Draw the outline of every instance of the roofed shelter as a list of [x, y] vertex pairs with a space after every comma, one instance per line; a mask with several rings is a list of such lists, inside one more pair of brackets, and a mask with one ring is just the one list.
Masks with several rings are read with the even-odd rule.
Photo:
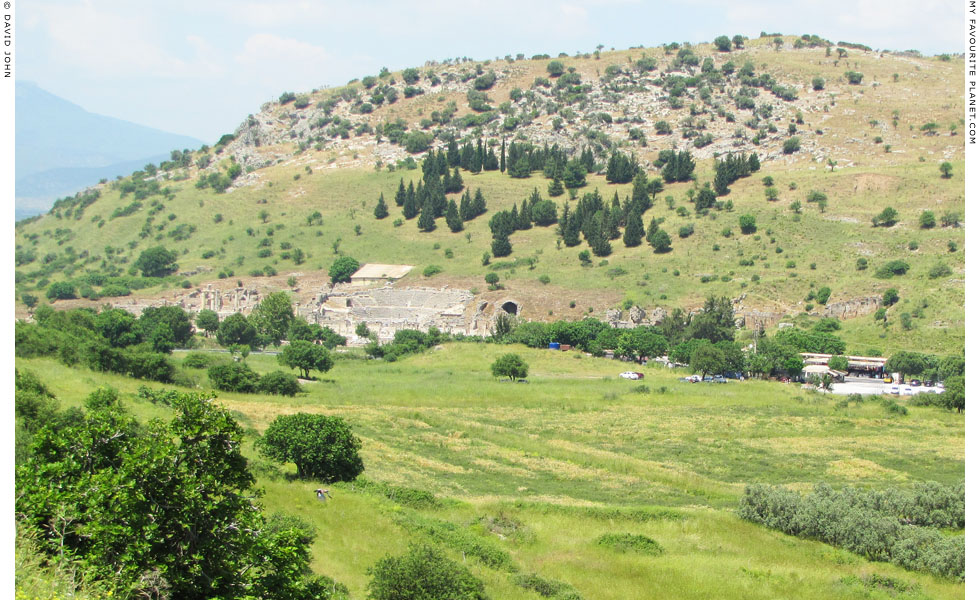
[[370, 285], [399, 279], [405, 276], [414, 266], [409, 265], [398, 265], [367, 263], [351, 276], [351, 285]]

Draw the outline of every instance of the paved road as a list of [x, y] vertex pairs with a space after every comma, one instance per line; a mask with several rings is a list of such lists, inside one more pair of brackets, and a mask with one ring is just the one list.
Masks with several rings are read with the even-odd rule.
[[896, 387], [900, 392], [907, 388], [911, 388], [911, 394], [940, 392], [944, 391], [938, 388], [921, 386], [913, 387], [906, 384], [894, 384], [884, 383], [881, 379], [859, 378], [852, 378], [850, 377], [845, 379], [845, 383], [835, 383], [832, 388], [832, 393], [837, 394], [846, 395], [855, 393], [864, 395], [885, 394], [894, 393], [892, 389]]

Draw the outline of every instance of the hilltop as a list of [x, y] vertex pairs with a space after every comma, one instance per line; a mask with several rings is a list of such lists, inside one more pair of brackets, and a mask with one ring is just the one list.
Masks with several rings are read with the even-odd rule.
[[[842, 335], [853, 350], [887, 352], [904, 347], [954, 353], [963, 347], [963, 182], [961, 59], [872, 50], [863, 46], [788, 35], [747, 40], [724, 51], [717, 44], [679, 45], [477, 62], [462, 60], [367, 76], [340, 88], [283, 93], [212, 147], [175, 154], [169, 162], [59, 202], [48, 215], [17, 224], [17, 292], [43, 298], [51, 282], [69, 278], [96, 305], [126, 291], [126, 303], [181, 296], [208, 284], [222, 290], [291, 288], [304, 302], [324, 289], [330, 264], [343, 253], [365, 261], [416, 266], [397, 286], [451, 287], [474, 292], [476, 302], [514, 299], [529, 319], [577, 318], [640, 305], [647, 315], [697, 307], [710, 294], [732, 297], [749, 327], [791, 321], [802, 327], [823, 314], [845, 318]], [[653, 218], [671, 238], [671, 251], [656, 254], [645, 240], [633, 248], [624, 244], [627, 214], [602, 218], [611, 253], [605, 256], [584, 240], [574, 248], [560, 242], [555, 222], [510, 233], [511, 254], [484, 260], [491, 247], [490, 219], [496, 212], [520, 208], [534, 193], [574, 212], [587, 198], [610, 211], [638, 193], [633, 174], [645, 174], [652, 201], [641, 217], [644, 234]], [[451, 143], [465, 155], [467, 146], [483, 156], [478, 168], [463, 163], [460, 175], [470, 195], [480, 189], [488, 209], [454, 234], [440, 217], [426, 233], [394, 202], [399, 183], [419, 185], [425, 152], [450, 152]], [[179, 272], [163, 281], [134, 278], [133, 264], [143, 250], [160, 244], [178, 252]], [[755, 155], [760, 168], [732, 181], [706, 208], [696, 203], [704, 189], [717, 193], [715, 159]], [[689, 152], [696, 166], [686, 178], [671, 182], [663, 151]], [[548, 159], [587, 167], [572, 189], [566, 172], [549, 172]], [[498, 170], [503, 145], [509, 156], [526, 157], [529, 172]], [[891, 287], [899, 293], [899, 304], [887, 309], [887, 328], [874, 315]], [[893, 260], [907, 263], [907, 274], [876, 278]], [[898, 212], [892, 225], [874, 227], [872, 221], [888, 206]], [[504, 290], [489, 292], [483, 276], [497, 272]], [[378, 220], [373, 211], [383, 193], [390, 215]], [[625, 160], [627, 177], [606, 177]], [[920, 226], [925, 210], [935, 217], [935, 226]], [[555, 179], [564, 182], [558, 196], [548, 196]], [[755, 217], [755, 228], [741, 228], [742, 216]], [[825, 285], [831, 293], [822, 305], [816, 296]], [[463, 194], [449, 191], [445, 197], [458, 204]], [[949, 178], [939, 170], [949, 162]]]

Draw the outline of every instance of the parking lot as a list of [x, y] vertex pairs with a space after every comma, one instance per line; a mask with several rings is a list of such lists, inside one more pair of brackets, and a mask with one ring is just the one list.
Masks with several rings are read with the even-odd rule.
[[908, 383], [904, 384], [886, 383], [879, 379], [851, 377], [847, 377], [843, 383], [834, 383], [832, 387], [832, 393], [841, 395], [856, 394], [868, 395], [896, 393], [892, 390], [896, 387], [901, 395], [911, 395], [906, 392], [906, 388], [910, 389], [912, 395], [922, 393], [942, 393], [942, 389], [934, 387], [918, 386], [910, 386]]

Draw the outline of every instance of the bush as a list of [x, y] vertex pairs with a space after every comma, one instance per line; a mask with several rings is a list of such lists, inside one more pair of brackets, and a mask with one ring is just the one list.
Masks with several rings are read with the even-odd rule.
[[438, 274], [442, 272], [442, 268], [436, 265], [428, 265], [423, 271], [423, 277], [430, 277]]
[[899, 301], [899, 295], [897, 289], [893, 288], [889, 288], [883, 295], [883, 299], [882, 301], [885, 306], [889, 306], [893, 305]]
[[791, 535], [820, 540], [865, 556], [870, 559], [891, 562], [908, 569], [927, 571], [942, 577], [963, 578], [965, 571], [964, 537], [948, 537], [932, 527], [956, 527], [965, 522], [965, 513], [960, 498], [964, 497], [965, 487], [949, 488], [934, 483], [918, 484], [911, 494], [893, 488], [880, 491], [863, 492], [851, 488], [835, 491], [826, 484], [818, 484], [812, 493], [804, 497], [794, 492], [769, 485], [749, 484], [738, 508], [739, 516]]
[[200, 352], [193, 352], [186, 355], [182, 363], [185, 368], [200, 369], [209, 368], [217, 362], [217, 359], [211, 355]]
[[582, 596], [574, 587], [567, 583], [559, 580], [554, 580], [545, 578], [534, 573], [520, 573], [512, 576], [510, 581], [516, 586], [533, 591], [545, 598], [555, 598], [558, 600], [582, 600]]
[[451, 560], [433, 546], [422, 544], [412, 544], [406, 554], [396, 557], [388, 555], [369, 569], [368, 597], [374, 600], [411, 600], [416, 598], [430, 600], [484, 600], [488, 598], [484, 591], [484, 584], [461, 565]]
[[884, 227], [890, 227], [894, 225], [898, 222], [898, 213], [893, 207], [886, 207], [879, 214], [872, 218], [872, 223], [873, 227], [883, 226]]
[[856, 269], [859, 271], [866, 270], [868, 266], [868, 261], [865, 257], [861, 257], [856, 260]]
[[46, 293], [46, 297], [50, 300], [59, 300], [72, 299], [76, 298], [76, 288], [71, 282], [55, 282], [50, 285]]
[[937, 279], [942, 277], [946, 277], [952, 274], [952, 271], [949, 266], [948, 266], [943, 263], [937, 263], [929, 269], [928, 273], [929, 279]]
[[880, 267], [875, 271], [875, 277], [885, 279], [887, 279], [897, 275], [904, 275], [910, 267], [908, 263], [902, 260], [893, 260]]
[[252, 393], [256, 391], [260, 376], [244, 363], [227, 362], [211, 366], [208, 370], [208, 376], [211, 383], [215, 388], [224, 391], [243, 393]]
[[136, 268], [140, 270], [143, 277], [163, 277], [177, 271], [178, 267], [176, 263], [178, 255], [177, 251], [169, 251], [161, 245], [143, 250], [135, 263]]
[[658, 556], [664, 553], [664, 549], [659, 543], [652, 539], [643, 535], [635, 534], [622, 533], [618, 534], [604, 534], [595, 542], [601, 547], [605, 547], [621, 553], [630, 552]]
[[281, 371], [276, 370], [261, 376], [258, 381], [257, 385], [257, 389], [263, 393], [270, 394], [288, 396], [293, 397], [302, 390], [297, 379], [294, 375]]
[[365, 469], [358, 453], [362, 443], [353, 433], [349, 425], [341, 417], [298, 413], [288, 415], [281, 415], [272, 422], [258, 444], [261, 453], [268, 458], [281, 462], [292, 462], [296, 464], [300, 478], [311, 478], [327, 482], [354, 480]]
[[782, 150], [784, 154], [791, 154], [797, 152], [801, 146], [800, 137], [794, 136], [784, 141]]
[[742, 234], [753, 234], [756, 230], [756, 218], [752, 215], [741, 215], [739, 218], [739, 224]]

